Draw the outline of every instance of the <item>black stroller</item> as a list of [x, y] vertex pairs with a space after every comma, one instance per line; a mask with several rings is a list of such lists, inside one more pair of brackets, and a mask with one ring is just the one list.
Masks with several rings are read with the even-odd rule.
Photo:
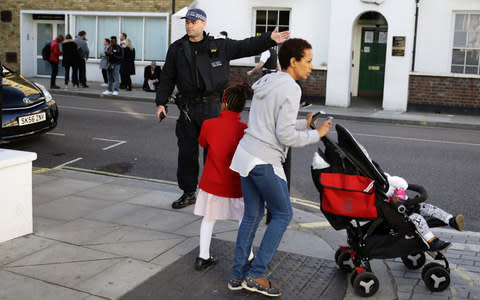
[[[320, 194], [320, 206], [323, 213], [331, 225], [336, 230], [346, 229], [348, 246], [340, 246], [335, 254], [335, 260], [340, 269], [351, 273], [351, 283], [356, 293], [362, 296], [370, 296], [376, 293], [379, 287], [379, 281], [372, 271], [369, 261], [372, 259], [401, 258], [405, 266], [410, 269], [419, 269], [426, 263], [425, 252], [440, 263], [434, 262], [426, 264], [422, 271], [422, 278], [430, 291], [443, 291], [450, 285], [450, 271], [448, 261], [441, 252], [428, 252], [428, 246], [416, 232], [414, 225], [407, 220], [404, 212], [411, 206], [427, 200], [427, 194], [424, 188], [418, 185], [409, 184], [408, 191], [408, 200], [401, 205], [396, 207], [389, 203], [390, 199], [386, 194], [389, 188], [388, 181], [380, 166], [370, 159], [364, 148], [359, 144], [347, 129], [337, 124], [336, 128], [338, 142], [336, 143], [326, 136], [321, 139], [325, 146], [325, 151], [318, 150], [321, 161], [329, 163], [320, 167], [312, 165], [312, 178]], [[434, 219], [426, 219], [430, 227], [445, 226], [444, 222]]]

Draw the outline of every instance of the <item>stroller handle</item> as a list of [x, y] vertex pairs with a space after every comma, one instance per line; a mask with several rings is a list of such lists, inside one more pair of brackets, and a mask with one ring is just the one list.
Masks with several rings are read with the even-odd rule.
[[428, 194], [424, 187], [419, 185], [413, 184], [409, 184], [407, 190], [410, 190], [415, 192], [419, 194], [414, 197], [414, 198], [407, 200], [403, 203], [406, 205], [413, 205], [418, 204], [422, 202], [425, 202], [428, 198]]

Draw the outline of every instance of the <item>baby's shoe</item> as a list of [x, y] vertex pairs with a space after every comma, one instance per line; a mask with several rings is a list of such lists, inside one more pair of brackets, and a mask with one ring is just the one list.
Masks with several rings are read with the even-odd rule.
[[464, 216], [460, 214], [455, 217], [452, 217], [449, 221], [449, 225], [453, 228], [459, 231], [463, 231], [465, 226], [464, 217]]
[[432, 241], [429, 241], [429, 250], [432, 251], [442, 251], [447, 249], [452, 245], [451, 242], [444, 241], [439, 239], [435, 237]]

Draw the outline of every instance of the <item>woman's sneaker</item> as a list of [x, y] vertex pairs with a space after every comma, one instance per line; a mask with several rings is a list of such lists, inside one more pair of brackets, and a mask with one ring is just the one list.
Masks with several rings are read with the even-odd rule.
[[281, 292], [279, 288], [274, 285], [265, 277], [259, 278], [255, 278], [248, 276], [247, 276], [245, 280], [242, 284], [243, 288], [244, 288], [250, 291], [259, 293], [272, 297], [277, 297], [281, 295]]
[[243, 289], [242, 282], [243, 284], [244, 280], [240, 280], [234, 279], [233, 278], [228, 281], [228, 289], [231, 290], [239, 290]]
[[463, 231], [465, 227], [465, 225], [464, 216], [460, 214], [455, 217], [452, 217], [449, 221], [449, 225], [453, 228], [459, 231]]

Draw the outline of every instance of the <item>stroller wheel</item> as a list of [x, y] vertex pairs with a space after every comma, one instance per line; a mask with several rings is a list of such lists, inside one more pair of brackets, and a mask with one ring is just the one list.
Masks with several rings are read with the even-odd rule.
[[345, 251], [349, 250], [350, 248], [345, 246], [341, 246], [336, 250], [334, 258], [335, 262], [337, 262], [338, 258], [339, 255]]
[[340, 269], [341, 270], [347, 272], [351, 272], [354, 268], [355, 267], [353, 263], [352, 258], [351, 252], [347, 250], [340, 253], [337, 258], [336, 262]]
[[364, 272], [356, 275], [354, 280], [353, 281], [353, 287], [356, 293], [361, 296], [364, 297], [368, 297], [374, 295], [378, 290], [379, 286], [379, 282], [377, 278], [373, 273], [369, 272]]
[[425, 263], [426, 259], [424, 252], [418, 252], [420, 253], [413, 254], [407, 255], [409, 256], [401, 257], [401, 258], [405, 266], [409, 269], [418, 269], [422, 267]]
[[429, 290], [435, 292], [445, 290], [449, 286], [450, 282], [450, 275], [448, 271], [444, 267], [440, 266], [430, 266], [426, 271], [423, 277], [424, 282]]
[[438, 263], [432, 262], [427, 264], [423, 267], [421, 276], [422, 280], [425, 276], [425, 275], [428, 270], [429, 269], [436, 266], [442, 267], [442, 265]]
[[363, 273], [367, 271], [362, 267], [360, 265], [359, 267], [355, 267], [354, 270], [351, 275], [350, 280], [352, 287], [354, 284], [354, 282], [357, 275]]

